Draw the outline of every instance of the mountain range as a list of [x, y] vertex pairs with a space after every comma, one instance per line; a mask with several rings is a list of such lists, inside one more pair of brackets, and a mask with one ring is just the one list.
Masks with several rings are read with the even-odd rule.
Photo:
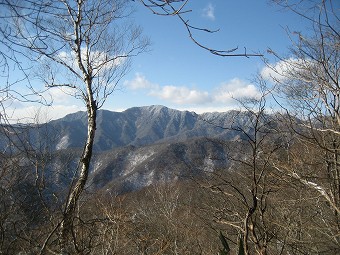
[[[180, 111], [161, 106], [147, 106], [145, 107], [134, 107], [122, 112], [113, 112], [105, 110], [99, 110], [97, 117], [97, 127], [94, 147], [95, 151], [105, 151], [129, 145], [138, 146], [143, 146], [156, 143], [182, 141], [194, 138], [203, 137], [217, 138], [225, 140], [237, 140], [240, 133], [230, 129], [231, 126], [246, 126], [246, 122], [250, 120], [248, 112], [230, 111], [223, 113], [205, 113], [199, 115], [193, 112], [185, 111]], [[86, 138], [87, 131], [86, 127], [87, 121], [85, 112], [78, 112], [64, 117], [64, 118], [52, 121], [47, 124], [47, 129], [59, 134], [52, 143], [57, 150], [69, 148], [77, 148], [82, 146]]]
[[[237, 127], [245, 128], [250, 126], [251, 116], [250, 112], [231, 111], [220, 113], [211, 113], [197, 114], [193, 112], [176, 110], [161, 106], [133, 107], [122, 112], [113, 112], [105, 110], [98, 111], [97, 120], [97, 126], [93, 157], [88, 185], [91, 190], [113, 190], [119, 193], [139, 189], [154, 183], [172, 181], [184, 179], [214, 171], [219, 168], [227, 168], [230, 164], [227, 157], [227, 150], [223, 143], [232, 143], [244, 138]], [[67, 185], [74, 174], [79, 156], [87, 134], [87, 120], [85, 112], [77, 112], [41, 125], [33, 125], [17, 128], [18, 139], [28, 141], [32, 147], [39, 151], [48, 151], [53, 155], [46, 166], [52, 183], [57, 183]], [[3, 141], [1, 146], [5, 146]]]

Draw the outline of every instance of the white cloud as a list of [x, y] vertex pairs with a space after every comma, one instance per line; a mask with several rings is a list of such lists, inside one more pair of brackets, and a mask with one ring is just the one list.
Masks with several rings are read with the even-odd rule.
[[56, 104], [61, 104], [65, 105], [74, 100], [75, 90], [75, 89], [68, 87], [57, 87], [53, 88], [53, 86], [43, 93], [44, 98], [49, 102], [50, 101]]
[[242, 80], [238, 78], [235, 78], [223, 84], [218, 88], [214, 91], [214, 101], [222, 103], [230, 103], [236, 99], [249, 98], [259, 98], [261, 95], [255, 85], [249, 83]]
[[156, 84], [154, 84], [147, 80], [144, 75], [140, 74], [141, 73], [136, 73], [135, 77], [133, 80], [129, 81], [125, 81], [124, 84], [126, 87], [132, 90], [145, 89], [154, 89], [158, 88], [158, 85]]
[[274, 64], [270, 64], [264, 67], [261, 71], [261, 75], [264, 79], [272, 81], [279, 81], [283, 79], [284, 79], [284, 73], [287, 67], [287, 63], [283, 61], [280, 61]]
[[219, 108], [222, 103], [224, 107], [227, 105], [233, 105], [236, 103], [235, 99], [250, 98], [259, 98], [261, 95], [255, 85], [237, 78], [235, 78], [223, 84], [211, 92], [183, 86], [179, 86], [169, 85], [161, 86], [158, 84], [153, 83], [146, 79], [146, 77], [138, 73], [137, 73], [134, 79], [130, 81], [125, 81], [125, 85], [128, 89], [135, 90], [142, 89], [148, 91], [148, 95], [179, 105], [212, 105], [215, 109], [217, 104]]
[[151, 96], [155, 96], [162, 99], [178, 104], [204, 104], [210, 102], [211, 102], [211, 98], [208, 92], [204, 91], [194, 90], [196, 89], [190, 89], [186, 87], [179, 87], [173, 86], [169, 85], [171, 86], [165, 86], [159, 89], [151, 91], [150, 94]]
[[287, 58], [289, 59], [284, 59], [277, 62], [273, 64], [269, 64], [262, 69], [261, 72], [261, 76], [269, 81], [276, 82], [283, 82], [294, 74], [294, 72], [303, 72], [304, 69], [306, 69], [310, 68], [313, 63], [311, 62], [312, 61], [293, 58]]
[[[75, 90], [71, 88], [67, 87], [62, 88], [60, 87], [56, 87], [54, 88], [50, 88], [39, 94], [43, 98], [36, 97], [31, 101], [23, 102], [14, 98], [9, 99], [5, 102], [2, 101], [4, 109], [6, 109], [6, 115], [8, 119], [11, 123], [41, 123], [55, 119], [61, 118], [68, 114], [73, 113], [78, 111], [82, 111], [86, 110], [86, 109], [82, 102], [78, 99], [74, 97]], [[38, 103], [37, 99], [41, 99], [41, 103]]]
[[169, 85], [161, 86], [158, 84], [153, 83], [147, 80], [145, 76], [139, 73], [136, 73], [135, 78], [129, 81], [125, 81], [124, 84], [128, 89], [133, 90], [143, 89], [148, 90], [148, 95], [162, 99], [172, 103], [181, 104], [202, 104], [206, 103], [211, 102], [212, 98], [207, 91], [201, 91], [196, 89], [192, 89], [184, 86], [177, 86]]
[[65, 115], [79, 111], [83, 111], [86, 110], [85, 107], [81, 107], [72, 104], [68, 105], [57, 104], [52, 106], [45, 106], [37, 104], [33, 105], [22, 104], [25, 105], [23, 108], [9, 108], [5, 110], [11, 123], [15, 123], [19, 122], [24, 123], [43, 123], [54, 119], [58, 119], [64, 117]]
[[203, 9], [203, 17], [207, 18], [211, 20], [215, 20], [215, 10], [214, 6], [210, 3]]
[[[81, 49], [81, 56], [83, 64], [85, 67], [87, 64], [87, 59], [91, 65], [93, 70], [96, 72], [104, 71], [108, 69], [112, 68], [116, 66], [121, 65], [125, 62], [126, 58], [121, 57], [115, 58], [107, 53], [105, 52], [99, 51], [95, 51], [87, 52], [87, 48], [83, 47]], [[79, 71], [77, 59], [75, 52], [69, 52], [61, 51], [58, 55], [59, 59], [74, 69], [78, 71]]]

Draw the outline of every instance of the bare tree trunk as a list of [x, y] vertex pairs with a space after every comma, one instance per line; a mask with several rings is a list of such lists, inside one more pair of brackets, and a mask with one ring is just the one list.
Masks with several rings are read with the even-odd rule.
[[96, 122], [97, 106], [92, 93], [91, 87], [88, 83], [88, 100], [87, 104], [88, 124], [88, 130], [86, 143], [84, 146], [83, 154], [81, 156], [79, 165], [80, 171], [79, 176], [74, 186], [72, 186], [70, 190], [68, 199], [65, 208], [64, 212], [63, 221], [61, 225], [61, 235], [60, 240], [61, 250], [61, 254], [70, 254], [70, 249], [71, 244], [69, 239], [72, 232], [73, 217], [75, 212], [76, 206], [78, 202], [80, 196], [83, 191], [88, 178], [90, 163], [92, 155], [94, 141], [96, 129]]

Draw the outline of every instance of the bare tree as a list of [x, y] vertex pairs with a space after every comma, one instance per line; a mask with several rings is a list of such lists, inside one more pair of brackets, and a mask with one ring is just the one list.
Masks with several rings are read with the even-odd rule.
[[130, 235], [130, 239], [133, 240], [135, 249], [132, 253], [137, 254], [213, 254], [217, 249], [216, 240], [214, 231], [200, 219], [199, 214], [196, 210], [196, 207], [203, 202], [202, 196], [200, 191], [191, 188], [191, 184], [178, 182], [176, 183], [160, 183], [152, 185], [141, 191], [135, 197], [131, 209], [133, 213], [133, 230]]
[[[275, 203], [276, 191], [279, 185], [277, 177], [274, 173], [271, 161], [277, 157], [277, 153], [281, 146], [275, 141], [279, 138], [275, 136], [276, 123], [272, 115], [266, 114], [266, 97], [269, 91], [263, 91], [263, 95], [259, 99], [243, 100], [240, 101], [245, 111], [236, 112], [232, 122], [227, 126], [222, 126], [219, 128], [228, 129], [239, 134], [239, 139], [236, 141], [222, 141], [228, 149], [228, 158], [231, 162], [229, 169], [222, 169], [212, 174], [208, 184], [203, 186], [211, 191], [215, 201], [210, 203], [212, 214], [218, 228], [226, 230], [226, 237], [236, 246], [241, 235], [241, 248], [244, 254], [269, 254], [278, 252], [275, 243], [277, 240], [277, 231], [274, 222], [276, 207]], [[265, 83], [260, 78], [258, 82]], [[263, 89], [265, 84], [260, 84]]]
[[13, 42], [29, 50], [30, 56], [40, 63], [41, 72], [39, 76], [48, 88], [59, 88], [82, 100], [86, 106], [88, 121], [88, 131], [82, 154], [76, 171], [78, 176], [70, 188], [69, 194], [66, 200], [63, 219], [60, 226], [61, 232], [60, 244], [62, 253], [67, 254], [71, 252], [70, 239], [72, 231], [72, 223], [77, 203], [86, 184], [91, 159], [96, 128], [96, 112], [104, 103], [128, 69], [130, 58], [137, 55], [145, 50], [148, 44], [147, 40], [141, 36], [141, 29], [123, 20], [130, 14], [126, 1], [115, 0], [89, 1], [67, 1], [62, 0], [53, 2], [45, 1], [6, 1], [11, 15]]
[[274, 167], [280, 172], [309, 190], [315, 199], [315, 209], [318, 213], [313, 222], [309, 223], [320, 232], [312, 235], [316, 238], [309, 241], [315, 252], [322, 250], [330, 250], [337, 254], [340, 241], [339, 239], [340, 189], [339, 148], [340, 144], [340, 87], [339, 81], [340, 73], [339, 59], [340, 55], [340, 31], [339, 2], [329, 0], [327, 1], [284, 1], [279, 1], [280, 4], [309, 21], [313, 32], [306, 34], [299, 32], [293, 32], [292, 40], [291, 55], [289, 59], [282, 57], [270, 50], [270, 52], [276, 56], [279, 61], [278, 65], [267, 65], [276, 73], [273, 77], [275, 86], [273, 95], [284, 111], [281, 120], [286, 126], [285, 133], [290, 134], [291, 142], [287, 144], [287, 160], [274, 163]]

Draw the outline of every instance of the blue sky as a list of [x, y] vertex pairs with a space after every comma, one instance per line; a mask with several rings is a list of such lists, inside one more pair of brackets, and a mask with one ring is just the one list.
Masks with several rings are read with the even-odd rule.
[[[136, 19], [144, 29], [145, 34], [149, 35], [153, 44], [150, 52], [136, 58], [131, 71], [125, 78], [122, 91], [115, 94], [106, 106], [114, 109], [153, 104], [162, 104], [173, 108], [194, 110], [198, 112], [211, 111], [223, 111], [235, 106], [235, 100], [231, 99], [231, 95], [236, 96], [258, 94], [255, 85], [250, 82], [257, 72], [261, 72], [264, 65], [261, 58], [255, 57], [248, 58], [242, 57], [221, 57], [213, 55], [195, 45], [189, 38], [183, 25], [174, 17], [162, 17], [151, 15], [145, 8], [138, 8]], [[215, 1], [191, 1], [192, 5], [187, 6], [194, 11], [187, 17], [193, 25], [221, 30], [215, 34], [196, 33], [196, 38], [209, 47], [217, 49], [228, 49], [239, 47], [238, 53], [243, 53], [245, 47], [249, 53], [264, 53], [268, 58], [266, 51], [271, 48], [283, 54], [287, 51], [290, 42], [284, 28], [301, 29], [301, 18], [282, 10], [277, 6], [267, 1], [235, 1], [217, 0]], [[127, 97], [132, 99], [126, 101]]]
[[[149, 51], [134, 58], [130, 71], [122, 80], [114, 94], [108, 99], [103, 108], [114, 111], [121, 111], [131, 107], [157, 104], [181, 110], [188, 110], [200, 113], [210, 111], [224, 111], [238, 107], [233, 97], [252, 96], [259, 96], [259, 90], [251, 80], [259, 72], [263, 72], [265, 66], [260, 57], [221, 57], [213, 55], [197, 46], [191, 41], [182, 23], [175, 17], [165, 17], [154, 15], [135, 0], [136, 11], [134, 15], [135, 22], [142, 27], [145, 35], [149, 37], [152, 43]], [[220, 29], [215, 34], [201, 33], [196, 33], [196, 39], [208, 47], [225, 50], [239, 47], [238, 53], [243, 53], [245, 47], [248, 53], [262, 53], [275, 64], [274, 59], [266, 51], [270, 48], [288, 57], [289, 38], [284, 28], [288, 27], [292, 30], [300, 31], [305, 29], [303, 21], [300, 17], [286, 11], [267, 0], [241, 0], [237, 1], [219, 0], [191, 0], [186, 8], [193, 11], [186, 16], [192, 25], [212, 29]], [[81, 102], [65, 95], [60, 90], [56, 89], [50, 92], [54, 99], [54, 103], [52, 107], [45, 110], [47, 118], [57, 118], [72, 112], [85, 109]], [[31, 114], [40, 106], [17, 103], [15, 106], [17, 115]]]

